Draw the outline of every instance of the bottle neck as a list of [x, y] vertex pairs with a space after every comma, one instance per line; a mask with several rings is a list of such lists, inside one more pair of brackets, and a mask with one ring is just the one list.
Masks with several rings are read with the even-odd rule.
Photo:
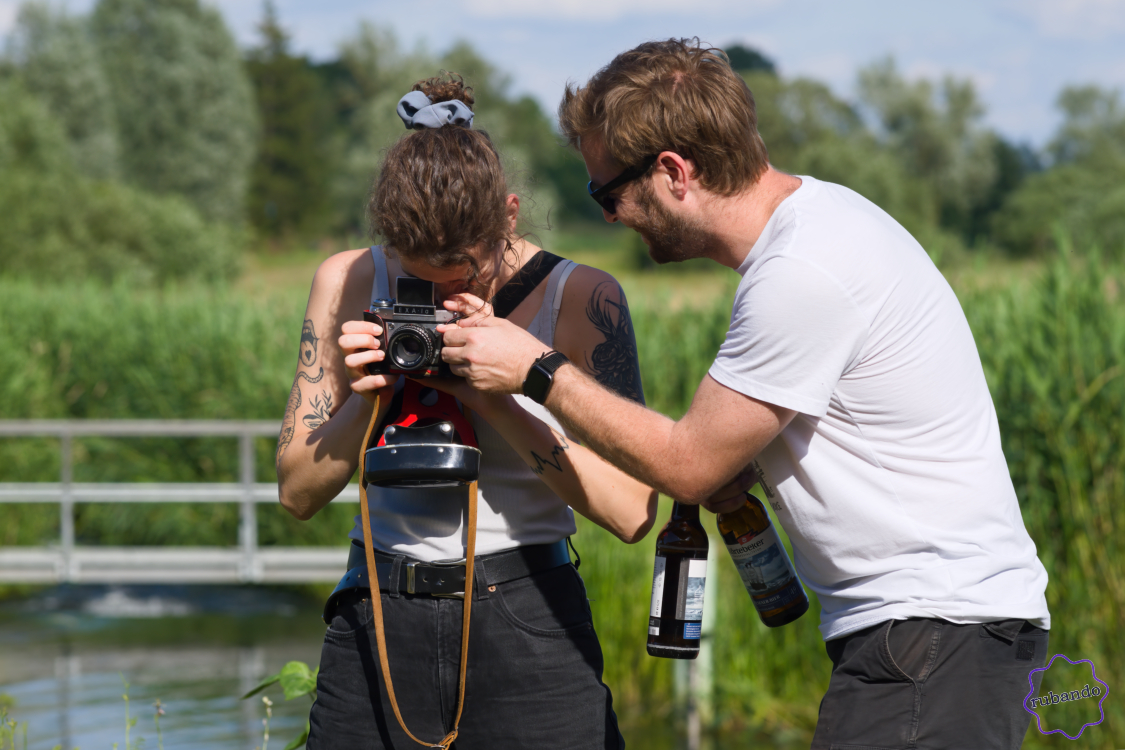
[[678, 502], [674, 502], [671, 515], [671, 519], [676, 520], [683, 520], [698, 521], [700, 516], [699, 513], [699, 505], [682, 504]]

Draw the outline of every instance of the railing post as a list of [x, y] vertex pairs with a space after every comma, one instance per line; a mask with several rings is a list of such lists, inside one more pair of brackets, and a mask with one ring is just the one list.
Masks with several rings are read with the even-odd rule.
[[75, 539], [74, 518], [73, 487], [73, 436], [68, 432], [61, 434], [60, 459], [61, 468], [60, 533], [60, 550], [61, 554], [57, 577], [60, 582], [72, 582], [75, 577], [73, 557]]
[[240, 577], [243, 582], [255, 582], [261, 579], [261, 569], [257, 556], [258, 539], [256, 517], [256, 505], [254, 499], [254, 487], [256, 476], [256, 458], [254, 448], [254, 436], [248, 432], [240, 434], [240, 481], [242, 485], [243, 497], [241, 505], [240, 538], [243, 556]]

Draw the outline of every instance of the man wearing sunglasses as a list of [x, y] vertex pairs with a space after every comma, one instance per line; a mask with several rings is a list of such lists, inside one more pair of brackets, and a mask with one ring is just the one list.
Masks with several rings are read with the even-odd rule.
[[677, 422], [612, 393], [473, 298], [450, 304], [468, 317], [445, 331], [443, 357], [477, 389], [497, 393], [522, 392], [540, 402], [600, 456], [669, 496], [719, 512], [741, 504], [741, 493], [757, 480], [792, 541], [797, 571], [822, 604], [821, 629], [834, 669], [822, 704], [813, 747], [1019, 748], [1030, 719], [1022, 704], [1031, 671], [1045, 663], [1050, 619], [1044, 595], [1047, 578], [1021, 517], [1001, 447], [997, 420], [972, 336], [957, 299], [921, 246], [886, 213], [847, 188], [774, 170], [759, 136], [752, 94], [718, 51], [684, 39], [644, 44], [617, 57], [582, 88], [568, 88], [560, 108], [560, 129], [581, 152], [591, 178], [588, 189], [610, 222], [619, 221], [640, 233], [657, 263], [707, 257], [740, 273], [729, 333], [687, 414]]

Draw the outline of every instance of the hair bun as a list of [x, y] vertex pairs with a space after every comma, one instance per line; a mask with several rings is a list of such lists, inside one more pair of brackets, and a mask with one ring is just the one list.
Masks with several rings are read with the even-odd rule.
[[472, 87], [465, 86], [463, 76], [453, 72], [441, 71], [439, 75], [416, 82], [411, 90], [423, 92], [435, 104], [448, 101], [460, 101], [471, 109], [475, 103]]

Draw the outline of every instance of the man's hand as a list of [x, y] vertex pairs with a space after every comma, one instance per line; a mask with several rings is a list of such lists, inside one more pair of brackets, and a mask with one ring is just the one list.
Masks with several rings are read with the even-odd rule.
[[709, 498], [701, 503], [703, 507], [715, 514], [730, 512], [739, 508], [746, 503], [745, 493], [758, 482], [757, 474], [750, 466], [741, 472], [728, 484], [721, 488]]
[[549, 349], [531, 334], [512, 323], [494, 316], [490, 305], [474, 295], [463, 292], [443, 302], [446, 309], [466, 316], [455, 323], [437, 327], [443, 336], [442, 360], [450, 364], [452, 372], [464, 378], [475, 389], [486, 393], [513, 394], [522, 392], [523, 381], [534, 362]]

